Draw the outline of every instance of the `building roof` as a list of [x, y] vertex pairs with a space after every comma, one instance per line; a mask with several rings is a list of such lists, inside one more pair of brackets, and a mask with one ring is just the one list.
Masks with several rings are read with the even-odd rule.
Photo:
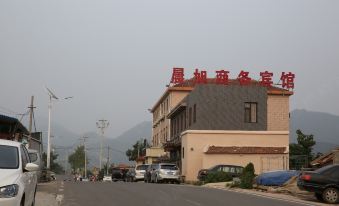
[[339, 151], [339, 147], [337, 147], [337, 148], [328, 153], [325, 154], [317, 158], [310, 163], [311, 165], [315, 166], [319, 165], [322, 166], [330, 164], [332, 164], [335, 157], [335, 152], [338, 152]]
[[1, 123], [10, 124], [15, 124], [15, 129], [16, 131], [20, 131], [25, 134], [29, 134], [29, 133], [25, 126], [23, 125], [22, 124], [18, 119], [11, 117], [0, 114], [0, 125]]
[[18, 121], [18, 119], [11, 117], [0, 114], [0, 122], [3, 122], [14, 123]]
[[236, 147], [234, 146], [230, 147], [214, 146], [210, 146], [206, 152], [204, 153], [209, 154], [284, 154], [286, 150], [286, 147]]
[[[193, 78], [185, 80], [183, 83], [176, 84], [168, 87], [166, 90], [150, 111], [153, 113], [158, 106], [168, 94], [172, 91], [192, 91], [197, 84], [194, 80], [194, 78]], [[267, 94], [272, 95], [293, 95], [293, 91], [291, 91], [281, 88], [274, 86], [268, 88], [267, 93]], [[228, 81], [228, 85], [240, 85], [238, 79], [231, 79]], [[207, 84], [216, 84], [216, 78], [208, 78], [207, 80]], [[260, 84], [259, 82], [255, 80], [251, 80], [251, 84], [247, 86], [259, 86]]]
[[170, 111], [170, 112], [167, 116], [167, 118], [170, 118], [175, 115], [179, 112], [183, 110], [184, 110], [184, 107], [185, 109], [187, 105], [185, 101], [186, 101], [186, 98], [184, 98], [175, 108]]
[[156, 103], [152, 108], [152, 109], [149, 111], [153, 113], [160, 103], [167, 97], [170, 92], [174, 91], [185, 92], [189, 92], [193, 90], [193, 87], [188, 87], [184, 86], [174, 85], [175, 86], [171, 86], [166, 89], [166, 90]]

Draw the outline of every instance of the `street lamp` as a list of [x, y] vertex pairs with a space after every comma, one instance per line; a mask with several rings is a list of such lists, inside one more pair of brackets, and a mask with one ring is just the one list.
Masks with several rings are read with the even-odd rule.
[[[50, 89], [46, 87], [46, 89], [48, 93], [49, 97], [48, 112], [49, 116], [48, 117], [48, 134], [47, 145], [48, 143], [47, 150], [47, 169], [50, 169], [50, 162], [51, 144], [51, 117], [52, 101], [53, 99], [58, 100], [60, 99], [50, 90]], [[72, 98], [74, 97], [67, 97], [62, 99], [67, 100]]]

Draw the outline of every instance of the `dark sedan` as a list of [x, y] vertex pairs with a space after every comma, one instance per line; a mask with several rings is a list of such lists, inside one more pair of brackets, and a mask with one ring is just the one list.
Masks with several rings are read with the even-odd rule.
[[308, 171], [301, 174], [298, 180], [298, 187], [303, 190], [308, 190], [306, 191], [314, 192], [316, 197], [318, 200], [333, 204], [339, 202], [339, 165], [338, 164], [334, 165], [329, 165], [314, 171]]
[[126, 179], [126, 174], [128, 170], [129, 169], [123, 168], [115, 167], [113, 168], [112, 169], [112, 181], [116, 182], [117, 181], [125, 181]]
[[230, 176], [235, 177], [240, 177], [243, 171], [243, 167], [242, 166], [230, 165], [217, 165], [207, 169], [203, 169], [198, 172], [198, 177], [197, 177], [200, 181], [204, 181], [206, 178], [208, 174], [215, 173], [220, 171], [228, 173]]

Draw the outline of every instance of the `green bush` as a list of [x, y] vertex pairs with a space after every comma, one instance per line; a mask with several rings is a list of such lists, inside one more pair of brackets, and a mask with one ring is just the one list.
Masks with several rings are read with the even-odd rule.
[[233, 180], [232, 179], [232, 175], [231, 177], [228, 173], [220, 171], [219, 172], [213, 173], [211, 173], [206, 176], [205, 183], [210, 183], [221, 182], [225, 182]]
[[244, 189], [252, 189], [253, 187], [253, 181], [255, 176], [255, 172], [253, 163], [249, 163], [244, 169], [242, 174], [241, 177], [240, 187]]

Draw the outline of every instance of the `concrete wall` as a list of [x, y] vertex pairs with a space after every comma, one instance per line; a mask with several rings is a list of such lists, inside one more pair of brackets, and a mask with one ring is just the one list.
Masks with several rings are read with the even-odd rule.
[[[262, 131], [267, 130], [267, 88], [260, 86], [244, 86], [234, 85], [230, 86], [210, 84], [211, 85], [197, 85], [187, 98], [187, 105], [186, 112], [196, 104], [197, 108], [197, 122], [192, 124], [188, 129], [195, 130], [243, 130]], [[257, 123], [245, 123], [245, 102], [257, 102]], [[186, 117], [188, 123], [188, 112]]]
[[289, 131], [289, 96], [275, 95], [268, 95], [267, 102], [267, 130], [272, 131]]
[[187, 96], [190, 92], [188, 91], [171, 91], [170, 96], [170, 110], [172, 109]]
[[[260, 159], [268, 155], [260, 155], [256, 156], [246, 155], [241, 156], [237, 155], [233, 155], [229, 156], [225, 155], [220, 155], [216, 158], [216, 156], [206, 157], [209, 156], [203, 152], [209, 147], [207, 146], [247, 146], [270, 147], [286, 147], [288, 154], [289, 142], [289, 131], [224, 131], [216, 130], [212, 131], [202, 130], [187, 130], [182, 135], [182, 151], [184, 148], [184, 155], [182, 155], [182, 175], [186, 176], [186, 180], [190, 180], [192, 181], [197, 180], [196, 177], [199, 170], [214, 165], [227, 162], [232, 158], [232, 162], [241, 164], [244, 166], [251, 161], [255, 164], [256, 171], [262, 172], [263, 168], [259, 163]], [[280, 157], [285, 159], [287, 162], [287, 154], [280, 155]], [[270, 170], [268, 167], [264, 170]], [[285, 165], [286, 169], [289, 165]], [[279, 155], [273, 155], [278, 157]], [[271, 169], [277, 169], [275, 167]]]

